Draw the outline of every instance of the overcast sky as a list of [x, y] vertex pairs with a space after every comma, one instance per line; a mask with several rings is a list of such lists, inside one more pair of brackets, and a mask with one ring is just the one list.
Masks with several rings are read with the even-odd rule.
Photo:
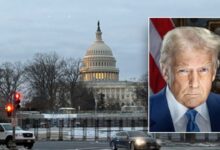
[[103, 39], [107, 45], [111, 48], [117, 61], [117, 66], [120, 71], [120, 80], [129, 80], [133, 78], [139, 79], [147, 70], [147, 35], [148, 17], [220, 17], [218, 9], [220, 1], [216, 0], [209, 1], [207, 0], [186, 0], [182, 1], [176, 0], [93, 0], [0, 0], [0, 63], [7, 61], [20, 61], [25, 62], [33, 57], [35, 53], [42, 52], [42, 53], [54, 51], [62, 57], [66, 57], [83, 58], [88, 48], [95, 40], [95, 34], [97, 27], [97, 21], [100, 20], [101, 28], [103, 35]]

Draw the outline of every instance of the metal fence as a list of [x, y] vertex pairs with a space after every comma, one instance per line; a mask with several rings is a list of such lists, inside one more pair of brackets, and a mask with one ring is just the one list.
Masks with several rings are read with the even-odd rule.
[[87, 118], [65, 119], [20, 119], [18, 120], [18, 124], [24, 129], [28, 130], [33, 131], [37, 140], [92, 140], [109, 140], [116, 132], [124, 130], [142, 130], [147, 132], [147, 119], [145, 118], [108, 118], [102, 117], [104, 118]]
[[[83, 140], [87, 141], [92, 140], [98, 141], [103, 140], [108, 141], [116, 132], [124, 130], [141, 130], [147, 132], [148, 122], [146, 117], [106, 117], [86, 117], [70, 119], [32, 119], [28, 118], [24, 119], [18, 119], [18, 125], [22, 127], [22, 128], [26, 130], [33, 131], [37, 140]], [[204, 142], [202, 141], [209, 142], [220, 142], [220, 133], [199, 133], [195, 134], [173, 133], [152, 133], [153, 136], [162, 140], [163, 141], [167, 140], [177, 142]]]

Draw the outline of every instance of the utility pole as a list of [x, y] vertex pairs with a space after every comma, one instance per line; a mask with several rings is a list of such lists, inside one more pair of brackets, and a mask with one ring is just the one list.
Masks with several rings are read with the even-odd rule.
[[13, 131], [12, 144], [10, 150], [17, 150], [16, 144], [15, 133], [16, 126], [17, 122], [16, 114], [16, 110], [15, 109], [12, 113], [12, 115], [11, 122], [13, 127]]
[[5, 108], [8, 115], [8, 117], [12, 118], [11, 119], [12, 129], [13, 130], [12, 133], [12, 142], [10, 146], [10, 150], [17, 150], [16, 143], [15, 134], [17, 122], [17, 117], [16, 112], [18, 108], [19, 110], [20, 106], [20, 93], [16, 92], [12, 92], [10, 95], [9, 100]]
[[16, 108], [14, 107], [15, 105], [15, 96], [16, 92], [13, 92], [12, 95], [12, 102], [14, 109], [12, 112], [12, 113], [11, 123], [13, 127], [13, 131], [12, 135], [13, 133], [12, 140], [12, 144], [10, 148], [10, 150], [17, 150], [16, 143], [15, 135], [16, 123], [17, 125], [16, 118]]

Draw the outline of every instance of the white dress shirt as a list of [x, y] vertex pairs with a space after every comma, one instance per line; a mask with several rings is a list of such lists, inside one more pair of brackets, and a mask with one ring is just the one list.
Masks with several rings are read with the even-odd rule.
[[[187, 122], [188, 122], [187, 118], [185, 114], [188, 109], [188, 108], [183, 105], [177, 101], [170, 90], [168, 86], [166, 88], [166, 97], [168, 102], [168, 106], [170, 111], [175, 131], [176, 132], [186, 132]], [[196, 116], [196, 120], [195, 120], [200, 130], [200, 132], [210, 132], [211, 130], [210, 120], [208, 110], [206, 103], [204, 103], [199, 106], [195, 108], [194, 109], [198, 112]]]

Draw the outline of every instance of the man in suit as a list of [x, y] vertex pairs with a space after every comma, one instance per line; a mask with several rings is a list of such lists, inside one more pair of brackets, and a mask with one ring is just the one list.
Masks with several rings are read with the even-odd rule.
[[220, 131], [220, 96], [210, 92], [212, 84], [214, 80], [218, 66], [218, 55], [220, 47], [220, 37], [217, 35], [204, 28], [196, 27], [179, 27], [169, 31], [165, 36], [161, 48], [160, 65], [161, 73], [167, 84], [166, 87], [156, 94], [150, 97], [150, 107], [149, 114], [150, 124], [149, 128], [150, 132], [209, 132], [213, 131], [216, 132]]

